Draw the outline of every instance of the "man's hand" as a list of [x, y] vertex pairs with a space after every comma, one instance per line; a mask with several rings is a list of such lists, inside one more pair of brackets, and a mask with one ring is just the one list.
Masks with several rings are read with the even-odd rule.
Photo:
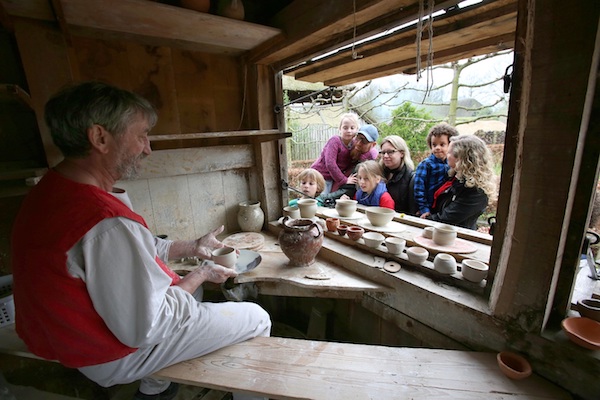
[[223, 243], [219, 241], [216, 237], [218, 235], [224, 230], [224, 226], [222, 225], [205, 235], [195, 241], [195, 247], [193, 255], [198, 257], [202, 259], [211, 259], [213, 250], [224, 247]]
[[200, 285], [205, 282], [210, 282], [219, 284], [224, 282], [229, 278], [236, 277], [237, 273], [232, 269], [226, 268], [211, 261], [205, 261], [197, 268], [189, 273], [176, 284], [188, 292], [193, 294]]

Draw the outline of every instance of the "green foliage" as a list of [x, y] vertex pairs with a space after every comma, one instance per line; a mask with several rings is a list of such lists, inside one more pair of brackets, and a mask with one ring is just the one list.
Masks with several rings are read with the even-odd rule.
[[392, 122], [388, 125], [380, 125], [380, 137], [383, 138], [390, 135], [397, 135], [403, 138], [406, 142], [411, 152], [427, 151], [428, 149], [426, 138], [430, 129], [436, 122], [429, 113], [422, 109], [418, 109], [406, 101], [399, 107], [392, 111]]

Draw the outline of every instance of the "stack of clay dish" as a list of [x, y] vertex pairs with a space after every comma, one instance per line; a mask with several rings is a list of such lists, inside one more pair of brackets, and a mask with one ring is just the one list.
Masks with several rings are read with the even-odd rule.
[[500, 369], [505, 375], [511, 379], [520, 380], [528, 377], [532, 374], [532, 369], [530, 363], [522, 356], [516, 353], [508, 351], [503, 351], [497, 354], [497, 361]]
[[349, 238], [355, 241], [361, 238], [365, 230], [359, 226], [349, 226], [348, 229], [347, 233]]
[[385, 240], [385, 244], [387, 248], [389, 253], [392, 254], [397, 255], [402, 253], [404, 249], [406, 244], [406, 240], [396, 237], [387, 237]]
[[480, 261], [476, 260], [468, 259], [462, 260], [461, 270], [463, 277], [467, 280], [471, 282], [478, 283], [487, 277], [487, 274], [489, 269], [488, 265]]
[[455, 273], [457, 269], [456, 259], [452, 255], [444, 253], [438, 253], [435, 257], [433, 261], [434, 266], [434, 270], [442, 274], [449, 275]]
[[379, 247], [383, 242], [385, 240], [385, 236], [379, 233], [375, 232], [367, 232], [363, 234], [363, 239], [365, 243], [368, 247], [375, 248]]
[[561, 323], [562, 327], [569, 339], [578, 345], [588, 349], [595, 350], [600, 349], [600, 322], [584, 317], [571, 317], [564, 319]]
[[578, 300], [577, 310], [583, 318], [584, 317], [589, 318], [596, 321], [600, 321], [600, 300], [590, 298], [586, 299]]
[[434, 227], [432, 235], [432, 241], [439, 246], [449, 246], [453, 245], [455, 240], [457, 236], [457, 228], [454, 226], [446, 224], [439, 224]]
[[365, 212], [368, 219], [371, 224], [378, 227], [384, 226], [391, 222], [396, 213], [393, 209], [382, 207], [368, 207]]
[[355, 200], [345, 199], [347, 200], [339, 199], [336, 202], [335, 208], [338, 213], [341, 217], [351, 217], [356, 211], [358, 202]]
[[429, 255], [429, 252], [424, 248], [416, 246], [412, 246], [414, 247], [409, 247], [406, 251], [408, 258], [409, 261], [415, 264], [421, 264], [425, 261], [426, 261]]

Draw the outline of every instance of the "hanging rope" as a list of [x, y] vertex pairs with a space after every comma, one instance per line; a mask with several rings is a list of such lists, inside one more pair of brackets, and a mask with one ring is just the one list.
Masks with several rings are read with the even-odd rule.
[[421, 79], [421, 43], [423, 26], [424, 6], [424, 0], [419, 0], [419, 4], [418, 17], [416, 31], [416, 43], [415, 41], [416, 49], [416, 72], [417, 70], [416, 76], [417, 82]]
[[354, 20], [353, 33], [352, 55], [352, 59], [359, 59], [363, 57], [362, 55], [358, 55], [356, 51], [355, 52], [356, 34], [357, 25], [356, 18], [356, 0], [353, 0], [353, 16]]

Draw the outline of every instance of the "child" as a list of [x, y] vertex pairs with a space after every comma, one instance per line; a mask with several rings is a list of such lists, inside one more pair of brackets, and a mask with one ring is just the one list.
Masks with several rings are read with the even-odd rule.
[[458, 135], [457, 129], [446, 123], [441, 123], [431, 128], [426, 139], [432, 154], [418, 165], [415, 172], [414, 185], [414, 195], [418, 210], [417, 214], [422, 218], [426, 218], [430, 215], [433, 202], [434, 193], [441, 185], [445, 181], [449, 167], [447, 163], [447, 155], [450, 138]]
[[339, 127], [339, 134], [330, 138], [324, 147], [319, 157], [310, 167], [320, 172], [324, 177], [326, 184], [323, 195], [336, 190], [344, 184], [353, 184], [357, 182], [353, 176], [348, 177], [354, 166], [350, 153], [359, 127], [359, 123], [358, 116], [353, 113], [347, 113], [342, 115]]
[[[305, 198], [316, 198], [318, 206], [324, 206], [324, 199], [318, 197], [325, 188], [325, 180], [322, 174], [319, 171], [309, 168], [302, 171], [298, 176], [299, 189], [305, 196]], [[298, 199], [292, 199], [288, 202], [290, 206], [297, 206]]]
[[374, 160], [368, 160], [359, 164], [357, 175], [359, 188], [356, 193], [355, 198], [358, 202], [360, 204], [368, 206], [379, 206], [394, 209], [394, 201], [391, 196], [387, 191], [386, 185], [383, 179], [382, 170], [378, 162]]

